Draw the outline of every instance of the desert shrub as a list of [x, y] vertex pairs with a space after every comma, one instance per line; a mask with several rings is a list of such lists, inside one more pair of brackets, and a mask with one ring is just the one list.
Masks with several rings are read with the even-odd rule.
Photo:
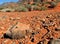
[[31, 4], [26, 4], [25, 7], [27, 8], [31, 8]]
[[39, 8], [37, 7], [33, 7], [33, 10], [39, 10]]
[[48, 9], [44, 6], [41, 6], [40, 8], [41, 12], [42, 10], [46, 10]]
[[26, 4], [25, 6], [30, 12], [32, 9], [32, 5], [30, 4]]
[[22, 7], [22, 9], [21, 7], [19, 11], [25, 12], [29, 10], [28, 9], [24, 7]]
[[39, 6], [40, 3], [35, 3], [31, 4], [34, 5]]
[[28, 10], [26, 7], [22, 6], [19, 7], [15, 9], [17, 10], [14, 11], [23, 12], [27, 12]]
[[56, 2], [49, 2], [50, 5], [49, 8], [53, 8], [56, 7], [57, 3], [56, 5]]
[[38, 5], [34, 4], [30, 5], [29, 3], [27, 6], [26, 4], [26, 8], [28, 8], [28, 10], [34, 10], [32, 11], [37, 10], [39, 11], [40, 10], [44, 10], [48, 9], [44, 6], [39, 7]]
[[35, 5], [40, 7], [42, 4], [38, 3], [34, 3], [31, 5]]
[[40, 10], [40, 7], [39, 7], [35, 5], [33, 6], [33, 10]]
[[56, 0], [57, 3], [60, 2], [60, 0]]
[[4, 7], [0, 7], [0, 10], [4, 9], [2, 8]]

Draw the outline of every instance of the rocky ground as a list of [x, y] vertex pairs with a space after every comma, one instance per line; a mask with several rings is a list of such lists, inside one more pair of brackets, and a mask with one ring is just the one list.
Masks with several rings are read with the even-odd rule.
[[[60, 6], [58, 3], [57, 7], [51, 10], [42, 11], [38, 11], [24, 12], [0, 12], [0, 44], [52, 44], [54, 43], [50, 43], [50, 41], [56, 39], [60, 39]], [[6, 36], [7, 33], [8, 36]]]

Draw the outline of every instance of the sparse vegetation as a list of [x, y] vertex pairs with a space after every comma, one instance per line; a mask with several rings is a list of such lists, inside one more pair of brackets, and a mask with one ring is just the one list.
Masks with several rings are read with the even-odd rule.
[[32, 11], [32, 5], [30, 4], [26, 4], [25, 7], [30, 11]]
[[56, 7], [57, 3], [56, 5], [56, 2], [49, 2], [50, 5], [49, 8], [53, 8]]
[[[59, 0], [55, 1], [47, 2], [49, 1], [39, 0], [34, 0], [32, 4], [30, 4], [30, 1], [26, 0], [22, 0], [21, 2], [15, 3], [13, 3], [18, 5], [16, 6], [10, 6], [12, 5], [8, 6], [8, 3], [6, 6], [4, 3], [5, 6], [2, 5], [3, 8], [0, 7], [0, 11], [1, 10], [4, 8], [11, 8], [16, 10], [14, 11], [20, 12], [24, 12], [31, 11], [42, 10], [46, 10], [48, 8], [52, 8], [56, 7], [57, 3], [58, 1], [59, 3]], [[50, 6], [46, 7], [45, 4], [50, 4]], [[8, 12], [12, 12], [9, 10], [5, 11]]]
[[60, 2], [60, 0], [56, 0], [57, 3]]
[[40, 7], [39, 7], [35, 5], [33, 6], [33, 10], [40, 10]]
[[27, 12], [28, 10], [26, 7], [22, 6], [18, 7], [17, 7], [15, 11], [22, 12]]
[[42, 10], [46, 10], [48, 9], [44, 6], [43, 5], [40, 9], [42, 12]]
[[0, 7], [0, 10], [4, 9], [2, 8], [4, 7]]

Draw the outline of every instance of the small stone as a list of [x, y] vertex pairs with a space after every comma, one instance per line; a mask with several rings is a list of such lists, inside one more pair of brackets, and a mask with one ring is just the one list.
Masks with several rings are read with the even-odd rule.
[[4, 43], [8, 42], [7, 38], [4, 42]]
[[44, 43], [40, 41], [36, 44], [42, 44]]
[[0, 38], [3, 38], [3, 33], [1, 36], [0, 34]]
[[60, 44], [60, 39], [55, 39], [57, 40], [52, 40], [51, 39], [50, 44]]
[[31, 42], [34, 42], [34, 38], [33, 39], [32, 37]]
[[2, 29], [6, 29], [4, 27], [0, 27]]
[[60, 27], [58, 27], [54, 29], [56, 30], [54, 31], [60, 31]]
[[22, 42], [19, 42], [19, 44], [22, 44]]
[[16, 44], [16, 42], [11, 43], [14, 44]]
[[18, 20], [20, 20], [20, 17], [15, 18]]

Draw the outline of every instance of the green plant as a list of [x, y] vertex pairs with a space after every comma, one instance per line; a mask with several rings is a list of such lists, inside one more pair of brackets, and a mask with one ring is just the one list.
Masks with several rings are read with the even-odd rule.
[[50, 5], [49, 8], [53, 8], [56, 7], [57, 3], [55, 2], [49, 2]]
[[45, 6], [41, 6], [43, 7], [40, 7], [41, 12], [42, 10], [46, 10], [47, 8]]
[[60, 2], [60, 0], [56, 0], [57, 3]]
[[32, 5], [30, 4], [26, 4], [25, 7], [30, 8], [31, 8]]
[[5, 9], [2, 7], [0, 7], [0, 10]]
[[39, 6], [39, 3], [35, 3], [31, 4], [34, 5]]
[[21, 12], [25, 12], [29, 10], [25, 7], [23, 6], [19, 6], [21, 7], [17, 7], [15, 11]]
[[33, 10], [40, 10], [40, 7], [39, 7], [35, 5], [33, 6]]
[[32, 5], [30, 4], [26, 4], [25, 6], [30, 12], [32, 9]]
[[24, 12], [28, 11], [28, 9], [24, 7], [23, 7], [19, 9], [21, 10], [20, 11]]

